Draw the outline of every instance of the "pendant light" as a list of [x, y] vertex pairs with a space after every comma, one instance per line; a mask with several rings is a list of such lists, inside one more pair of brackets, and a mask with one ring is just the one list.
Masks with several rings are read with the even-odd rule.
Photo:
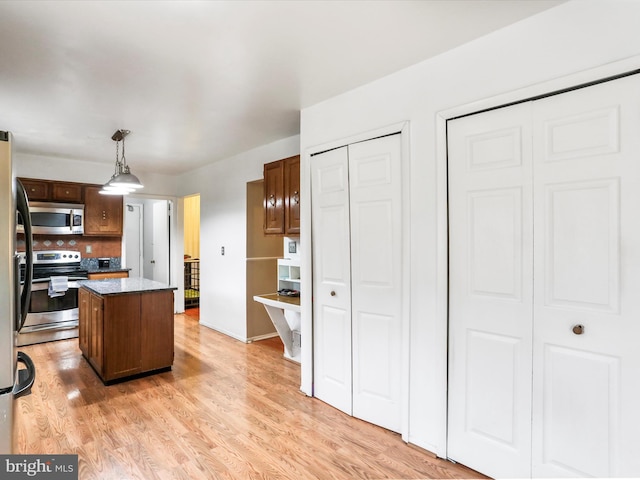
[[[106, 195], [126, 195], [138, 189], [143, 188], [143, 186], [137, 177], [130, 172], [130, 169], [126, 162], [125, 151], [125, 137], [131, 132], [128, 130], [119, 129], [112, 136], [112, 140], [116, 141], [116, 153], [115, 172], [109, 181], [102, 188], [99, 193]], [[122, 157], [119, 156], [119, 142], [122, 141]]]

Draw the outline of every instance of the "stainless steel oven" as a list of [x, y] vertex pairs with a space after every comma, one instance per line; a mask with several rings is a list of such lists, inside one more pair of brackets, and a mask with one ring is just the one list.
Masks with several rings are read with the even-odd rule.
[[18, 345], [22, 346], [56, 340], [78, 337], [78, 322], [79, 318], [78, 301], [78, 286], [77, 281], [88, 278], [87, 271], [81, 268], [80, 263], [81, 257], [79, 252], [65, 251], [42, 251], [33, 253], [33, 277], [30, 301], [25, 323], [18, 333]]
[[[41, 202], [30, 202], [29, 207], [31, 216], [32, 228], [32, 234], [39, 234], [62, 235], [73, 234], [84, 234], [84, 205], [80, 204], [72, 204]], [[23, 225], [17, 224], [17, 232], [24, 232]]]

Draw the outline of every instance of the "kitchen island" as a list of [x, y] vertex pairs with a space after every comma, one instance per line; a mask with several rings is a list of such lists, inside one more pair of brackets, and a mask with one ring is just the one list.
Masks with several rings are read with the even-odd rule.
[[100, 280], [87, 280], [79, 281], [79, 346], [83, 355], [105, 384], [144, 374], [169, 370], [173, 364], [174, 352], [174, 287], [158, 282], [142, 278], [111, 278]]

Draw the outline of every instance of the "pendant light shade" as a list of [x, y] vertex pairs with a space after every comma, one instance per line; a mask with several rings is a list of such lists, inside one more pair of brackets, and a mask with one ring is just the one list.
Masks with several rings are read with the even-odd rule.
[[[112, 140], [116, 141], [116, 155], [115, 172], [111, 178], [103, 187], [99, 193], [106, 195], [125, 195], [131, 193], [136, 190], [144, 187], [137, 177], [131, 173], [129, 167], [126, 162], [125, 151], [125, 144], [124, 139], [131, 131], [122, 129], [117, 131], [112, 135]], [[119, 156], [119, 142], [122, 141], [122, 157]]]

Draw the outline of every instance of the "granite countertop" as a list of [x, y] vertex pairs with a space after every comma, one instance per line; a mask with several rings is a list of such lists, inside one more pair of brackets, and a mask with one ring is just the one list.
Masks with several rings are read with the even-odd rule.
[[82, 280], [77, 282], [79, 286], [84, 287], [99, 295], [113, 295], [131, 293], [137, 293], [157, 291], [168, 290], [177, 290], [177, 288], [164, 283], [138, 277], [136, 278], [122, 278], [95, 280]]

